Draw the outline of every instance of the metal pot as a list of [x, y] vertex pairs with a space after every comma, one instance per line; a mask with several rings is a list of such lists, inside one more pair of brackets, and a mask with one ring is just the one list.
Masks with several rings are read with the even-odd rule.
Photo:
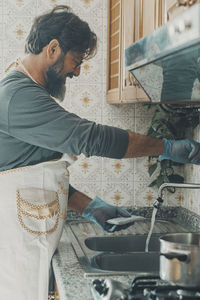
[[194, 287], [200, 287], [200, 233], [176, 233], [172, 234], [167, 234], [160, 237], [160, 275], [161, 279], [169, 281], [181, 286]]

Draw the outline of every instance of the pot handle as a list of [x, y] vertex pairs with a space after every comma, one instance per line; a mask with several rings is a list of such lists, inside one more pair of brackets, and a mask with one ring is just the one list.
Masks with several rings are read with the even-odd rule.
[[160, 253], [160, 256], [163, 256], [167, 258], [168, 259], [172, 259], [176, 258], [180, 261], [182, 262], [189, 263], [191, 259], [191, 256], [189, 251], [179, 250], [173, 249], [173, 251], [172, 252], [164, 253]]

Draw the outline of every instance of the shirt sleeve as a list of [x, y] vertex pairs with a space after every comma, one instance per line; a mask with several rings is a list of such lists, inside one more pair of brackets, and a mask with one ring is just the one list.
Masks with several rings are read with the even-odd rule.
[[76, 192], [78, 191], [73, 187], [73, 186], [69, 184], [69, 188], [68, 199]]
[[127, 131], [115, 127], [97, 124], [88, 120], [81, 118], [74, 114], [67, 111], [49, 96], [45, 89], [41, 87], [29, 86], [18, 90], [12, 98], [9, 105], [8, 120], [8, 126], [9, 134], [18, 139], [24, 142], [63, 153], [71, 153], [77, 155], [83, 153], [86, 157], [93, 156], [99, 156], [113, 158], [123, 158], [127, 150], [129, 139]]

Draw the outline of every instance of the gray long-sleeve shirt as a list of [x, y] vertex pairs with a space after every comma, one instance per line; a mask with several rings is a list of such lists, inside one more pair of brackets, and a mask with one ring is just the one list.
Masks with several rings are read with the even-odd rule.
[[67, 111], [52, 99], [44, 87], [34, 82], [26, 75], [18, 71], [14, 70], [7, 75], [4, 79], [0, 81], [0, 171], [33, 164], [61, 157], [63, 153], [69, 153], [78, 155], [82, 153], [86, 156], [98, 156], [114, 158], [122, 158], [127, 150], [128, 144], [128, 135], [127, 131], [114, 127], [98, 124], [81, 118], [74, 114]]

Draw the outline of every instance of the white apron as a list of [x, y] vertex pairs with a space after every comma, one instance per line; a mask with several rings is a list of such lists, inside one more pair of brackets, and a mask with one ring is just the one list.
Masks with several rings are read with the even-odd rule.
[[58, 244], [62, 231], [67, 209], [69, 174], [67, 168], [70, 164], [62, 159], [60, 160], [46, 162], [31, 166], [23, 167], [2, 172], [0, 172], [0, 271], [0, 298], [6, 300], [48, 300], [49, 270], [51, 259]]

